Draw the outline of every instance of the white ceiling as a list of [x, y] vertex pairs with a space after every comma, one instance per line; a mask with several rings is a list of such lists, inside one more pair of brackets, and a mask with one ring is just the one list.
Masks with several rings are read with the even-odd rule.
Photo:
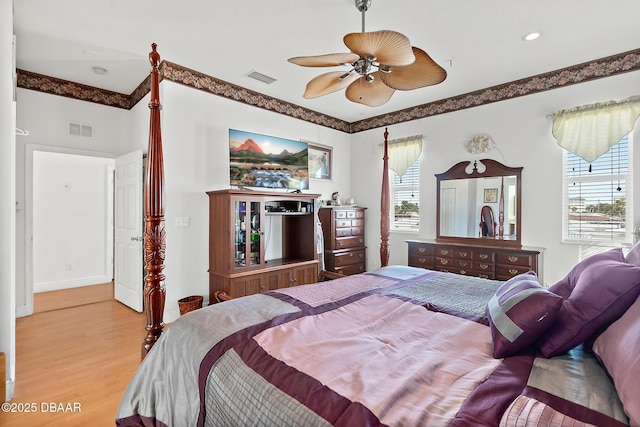
[[[306, 100], [302, 97], [307, 81], [320, 74], [340, 68], [302, 68], [286, 61], [290, 57], [348, 51], [341, 39], [347, 33], [361, 31], [361, 15], [351, 0], [234, 0], [230, 1], [164, 0], [14, 0], [14, 31], [16, 35], [17, 68], [126, 94], [130, 94], [149, 73], [148, 53], [152, 42], [158, 43], [158, 51], [163, 59], [231, 83], [350, 122], [457, 95], [620, 53], [640, 48], [640, 0], [536, 0], [374, 0], [366, 16], [366, 31], [388, 29], [404, 33], [414, 46], [422, 48], [447, 71], [448, 77], [442, 84], [407, 92], [397, 91], [386, 105], [373, 108], [349, 102], [344, 96], [344, 90], [316, 99]], [[245, 75], [254, 70], [278, 80], [270, 85], [249, 78]], [[533, 30], [542, 30], [543, 36], [534, 42], [523, 42], [520, 37]], [[95, 66], [109, 70], [105, 75], [95, 75], [91, 68]]]

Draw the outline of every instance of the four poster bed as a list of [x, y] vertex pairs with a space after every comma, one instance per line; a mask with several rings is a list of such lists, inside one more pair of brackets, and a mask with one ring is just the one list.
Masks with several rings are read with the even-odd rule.
[[[548, 289], [540, 286], [533, 271], [503, 282], [403, 266], [387, 266], [389, 218], [382, 215], [381, 269], [316, 284], [288, 288], [226, 301], [183, 315], [162, 334], [164, 230], [157, 66], [159, 61], [154, 44], [152, 53], [151, 130], [147, 178], [145, 249], [148, 273], [145, 285], [148, 332], [143, 344], [143, 361], [122, 398], [116, 420], [117, 425], [319, 426], [324, 425], [359, 426], [387, 425], [416, 426], [640, 426], [640, 300], [639, 248], [625, 256], [619, 249], [594, 256], [578, 263], [564, 279]], [[387, 173], [383, 173], [382, 207], [388, 206]], [[385, 165], [387, 136], [385, 129]]]

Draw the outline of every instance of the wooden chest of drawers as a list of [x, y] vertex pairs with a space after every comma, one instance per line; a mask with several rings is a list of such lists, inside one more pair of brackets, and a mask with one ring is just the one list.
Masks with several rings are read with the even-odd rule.
[[415, 241], [408, 241], [408, 266], [420, 267], [432, 270], [450, 272], [460, 274], [499, 280], [507, 280], [516, 275], [532, 270], [538, 273], [538, 258], [541, 251], [530, 249], [504, 248], [497, 248], [446, 243]]
[[319, 210], [318, 214], [322, 227], [324, 243], [324, 252], [325, 270], [336, 272], [346, 275], [356, 274], [366, 271], [366, 250], [364, 233], [365, 229], [365, 208], [361, 207], [336, 206], [334, 207], [324, 207]]

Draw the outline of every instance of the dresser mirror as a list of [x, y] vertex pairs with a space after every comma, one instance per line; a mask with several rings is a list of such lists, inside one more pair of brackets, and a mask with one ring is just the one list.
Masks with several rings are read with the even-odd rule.
[[443, 173], [435, 175], [437, 179], [437, 194], [436, 241], [455, 242], [488, 246], [499, 246], [521, 247], [521, 167], [512, 168], [490, 159], [484, 159], [471, 162], [460, 162]]

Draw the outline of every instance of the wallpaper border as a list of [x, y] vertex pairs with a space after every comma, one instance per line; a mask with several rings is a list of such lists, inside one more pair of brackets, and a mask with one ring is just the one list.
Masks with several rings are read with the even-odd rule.
[[[259, 93], [168, 61], [163, 61], [160, 67], [160, 78], [252, 106], [348, 133], [355, 133], [423, 118], [470, 108], [612, 76], [624, 73], [640, 70], [640, 49], [626, 52], [541, 74], [440, 100], [350, 123], [288, 102]], [[130, 110], [149, 92], [149, 76], [129, 95], [119, 93], [18, 69], [17, 74], [17, 87]]]

